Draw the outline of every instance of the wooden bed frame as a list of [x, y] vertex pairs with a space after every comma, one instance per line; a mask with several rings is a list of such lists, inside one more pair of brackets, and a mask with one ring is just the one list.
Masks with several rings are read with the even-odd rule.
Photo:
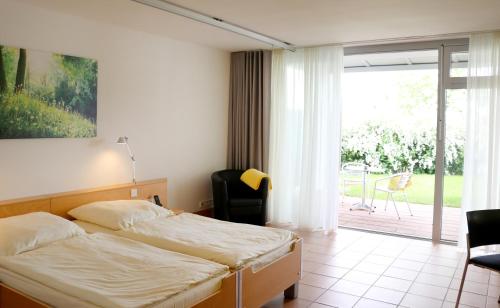
[[273, 262], [254, 272], [251, 266], [242, 269], [241, 280], [241, 307], [248, 308], [260, 307], [284, 290], [285, 298], [296, 298], [298, 294], [298, 282], [301, 277], [301, 263], [302, 239], [298, 239], [293, 242], [291, 251]]
[[[283, 291], [286, 298], [296, 298], [298, 290], [298, 283], [301, 273], [302, 240], [298, 239], [293, 242], [291, 251], [278, 259], [254, 272], [251, 266], [242, 269], [226, 277], [222, 282], [220, 290], [193, 306], [197, 308], [239, 307], [248, 308], [256, 308], [261, 306]], [[140, 182], [109, 186], [92, 189], [67, 192], [12, 200], [0, 201], [0, 218], [40, 211], [48, 212], [69, 219], [73, 219], [67, 214], [69, 210], [94, 201], [139, 199], [151, 199], [155, 195], [159, 196], [164, 206], [167, 207], [167, 178]], [[20, 292], [0, 283], [0, 308], [7, 307], [25, 307], [29, 308], [42, 307], [48, 306]], [[132, 189], [137, 191], [137, 197], [131, 198]]]

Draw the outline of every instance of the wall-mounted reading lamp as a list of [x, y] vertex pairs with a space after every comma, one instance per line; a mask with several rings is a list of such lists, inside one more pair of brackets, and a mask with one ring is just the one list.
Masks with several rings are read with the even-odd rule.
[[118, 144], [126, 145], [130, 158], [132, 162], [133, 179], [133, 183], [136, 184], [136, 161], [134, 156], [132, 152], [128, 143], [128, 137], [124, 136], [120, 137], [119, 137], [116, 142]]

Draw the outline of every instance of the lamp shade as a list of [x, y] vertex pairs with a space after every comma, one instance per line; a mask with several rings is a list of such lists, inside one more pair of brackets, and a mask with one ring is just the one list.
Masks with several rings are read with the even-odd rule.
[[128, 138], [129, 137], [123, 136], [122, 136], [118, 138], [116, 142], [118, 144], [127, 144]]

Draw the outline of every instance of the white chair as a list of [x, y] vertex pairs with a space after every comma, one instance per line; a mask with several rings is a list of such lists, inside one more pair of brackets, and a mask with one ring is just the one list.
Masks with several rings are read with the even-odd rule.
[[343, 206], [344, 201], [344, 197], [346, 193], [346, 187], [349, 186], [364, 185], [364, 181], [363, 180], [365, 175], [365, 185], [369, 174], [364, 175], [367, 169], [367, 165], [360, 163], [347, 163], [342, 166], [342, 199], [341, 201]]
[[387, 205], [390, 196], [391, 199], [398, 217], [398, 219], [401, 219], [394, 199], [393, 194], [399, 192], [403, 194], [411, 216], [413, 216], [409, 202], [407, 197], [406, 190], [411, 184], [412, 173], [399, 173], [393, 175], [375, 180], [375, 183], [371, 202], [370, 207], [371, 208], [370, 213], [373, 211], [373, 202], [375, 197], [376, 191], [386, 192], [387, 196], [385, 204], [385, 212], [387, 209]]

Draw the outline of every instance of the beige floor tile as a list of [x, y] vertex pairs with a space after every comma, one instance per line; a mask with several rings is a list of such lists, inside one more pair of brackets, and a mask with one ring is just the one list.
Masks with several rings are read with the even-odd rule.
[[435, 286], [421, 283], [415, 282], [410, 288], [408, 292], [409, 293], [422, 296], [434, 298], [440, 300], [444, 300], [446, 296], [448, 289], [444, 287]]
[[336, 278], [310, 273], [306, 273], [300, 281], [303, 285], [304, 284], [320, 288], [327, 289], [331, 287], [337, 280]]
[[360, 283], [342, 279], [338, 281], [329, 289], [335, 291], [349, 294], [357, 296], [362, 296], [370, 287], [370, 285]]
[[300, 284], [299, 287], [298, 298], [306, 300], [312, 301], [316, 300], [319, 296], [325, 292], [325, 289], [311, 286], [303, 284]]
[[[461, 296], [460, 303], [469, 306], [474, 307], [478, 307], [482, 308], [485, 307], [486, 303], [486, 296], [484, 296], [477, 294], [463, 291]], [[455, 303], [457, 298], [458, 292], [459, 291], [455, 290], [450, 289], [447, 294], [445, 300], [451, 302]]]
[[359, 300], [359, 302], [353, 307], [358, 308], [394, 308], [397, 306], [395, 305], [374, 300], [363, 298]]
[[427, 273], [420, 273], [415, 280], [415, 282], [417, 282], [432, 285], [443, 287], [448, 287], [451, 283], [452, 278], [444, 276], [431, 274]]
[[339, 252], [339, 249], [336, 249], [338, 248], [327, 245], [307, 245], [309, 246], [304, 246], [304, 250], [308, 252], [319, 253], [321, 254], [333, 256], [335, 253]]
[[421, 271], [425, 264], [421, 262], [413, 261], [399, 258], [394, 261], [391, 266], [394, 267], [410, 270], [415, 271]]
[[454, 268], [458, 266], [459, 262], [460, 261], [456, 258], [447, 258], [435, 256], [431, 256], [428, 260], [427, 263], [432, 264], [443, 266], [451, 267]]
[[396, 278], [413, 281], [417, 277], [418, 273], [417, 271], [408, 270], [390, 266], [385, 272], [384, 275], [390, 277]]
[[[463, 290], [469, 292], [478, 294], [483, 295], [487, 295], [489, 287], [488, 284], [479, 283], [471, 281], [465, 281]], [[452, 289], [457, 290], [459, 289], [461, 280], [457, 279], [453, 279], [451, 284], [450, 287]]]
[[487, 299], [486, 308], [500, 308], [500, 303], [498, 303], [498, 297], [487, 297]]
[[382, 265], [374, 263], [367, 262], [363, 260], [360, 264], [353, 268], [353, 270], [365, 272], [374, 274], [379, 275], [383, 274], [383, 272], [389, 267], [386, 265]]
[[399, 304], [405, 294], [404, 292], [401, 292], [387, 289], [378, 287], [371, 287], [364, 296], [366, 298], [393, 304]]
[[[442, 306], [442, 308], [455, 308], [455, 303], [445, 301]], [[470, 306], [464, 305], [459, 305], [459, 308], [471, 308]]]
[[433, 251], [433, 247], [432, 245], [428, 246], [412, 245], [405, 249], [405, 250], [401, 255], [401, 256], [405, 256], [408, 254], [420, 255], [424, 255], [426, 256], [426, 260], [431, 257]]
[[448, 289], [447, 296], [446, 294], [445, 301], [449, 302], [456, 303], [456, 298], [457, 300], [458, 290]]
[[348, 308], [353, 307], [358, 300], [359, 300], [359, 297], [343, 293], [328, 290], [315, 302], [332, 306], [339, 308]]
[[406, 251], [399, 255], [399, 257], [397, 258], [401, 259], [419, 262], [425, 263], [429, 258], [430, 256], [430, 252], [429, 254], [423, 254], [411, 251]]
[[443, 266], [432, 264], [425, 264], [422, 269], [422, 272], [427, 273], [450, 277], [453, 277], [455, 272], [455, 268], [454, 268]]
[[396, 278], [384, 276], [383, 276], [379, 278], [375, 284], [375, 286], [382, 287], [388, 289], [390, 289], [403, 292], [407, 292], [413, 282], [410, 281]]
[[353, 260], [360, 261], [368, 255], [368, 253], [363, 253], [356, 251], [351, 250], [350, 248], [347, 248], [335, 256], [339, 258], [345, 258]]
[[300, 299], [296, 299], [292, 300], [284, 299], [283, 295], [279, 295], [269, 302], [265, 304], [262, 308], [304, 308], [309, 307], [312, 303], [311, 301]]
[[362, 261], [383, 265], [387, 265], [388, 266], [394, 262], [395, 258], [391, 257], [382, 256], [378, 255], [374, 255], [370, 254]]
[[373, 255], [377, 255], [389, 257], [398, 257], [402, 252], [402, 250], [400, 249], [394, 248], [396, 249], [387, 249], [382, 247], [375, 249], [372, 253]]
[[472, 307], [484, 307], [486, 304], [486, 300], [487, 300], [486, 296], [484, 296], [468, 292], [463, 292], [460, 301], [461, 305], [462, 304], [468, 305]]
[[439, 300], [412, 294], [406, 294], [403, 299], [400, 305], [400, 307], [418, 308], [441, 308], [441, 304], [444, 302]]
[[[466, 277], [466, 281], [467, 280], [480, 283], [488, 283], [489, 281], [490, 275], [486, 273], [475, 272], [471, 271], [467, 271]], [[457, 278], [461, 278], [462, 274], [462, 272], [456, 272], [455, 277]]]
[[311, 272], [313, 272], [314, 273], [336, 278], [342, 278], [348, 271], [349, 273], [349, 269], [344, 268], [335, 266], [327, 265], [321, 265]]
[[343, 279], [360, 283], [369, 284], [373, 284], [377, 280], [379, 276], [374, 274], [357, 271], [353, 270], [346, 274]]
[[489, 282], [490, 285], [500, 286], [500, 276], [491, 276]]
[[492, 297], [499, 298], [500, 294], [500, 287], [498, 286], [493, 285], [489, 285], [488, 289], [487, 294], [488, 297]]
[[[475, 266], [471, 265], [468, 267], [468, 271], [476, 272], [480, 273], [484, 273], [486, 274], [492, 272], [492, 271]], [[465, 265], [464, 262], [461, 262], [457, 268], [457, 270], [461, 273], [462, 273]]]
[[[341, 229], [338, 233], [329, 235], [300, 231], [304, 239], [303, 269], [304, 273], [299, 289], [298, 299], [286, 301], [281, 294], [262, 307], [269, 308], [287, 307], [294, 308], [356, 307], [361, 308], [392, 308], [397, 307], [450, 308], [454, 306], [464, 255], [453, 246], [434, 244], [429, 241], [424, 241], [373, 234], [356, 231]], [[470, 267], [460, 307], [500, 308], [496, 298], [500, 293], [500, 275], [475, 267]]]
[[311, 308], [331, 308], [332, 306], [320, 304], [321, 303], [313, 303], [308, 307]]
[[305, 252], [304, 254], [303, 252], [302, 259], [305, 261], [315, 262], [318, 263], [325, 264], [330, 261], [333, 257], [329, 255], [322, 254], [311, 252]]
[[328, 265], [336, 266], [350, 269], [357, 265], [360, 261], [359, 260], [351, 259], [347, 257], [340, 257], [334, 256], [331, 260], [326, 263]]
[[321, 266], [322, 266], [322, 264], [310, 261], [307, 261], [303, 260], [302, 263], [302, 270], [305, 272], [313, 272], [314, 270], [315, 269]]

